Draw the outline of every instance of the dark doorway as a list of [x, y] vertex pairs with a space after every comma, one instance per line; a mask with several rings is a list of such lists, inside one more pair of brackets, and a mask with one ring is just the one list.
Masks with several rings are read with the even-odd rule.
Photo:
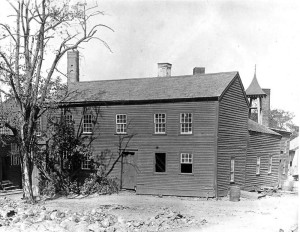
[[7, 170], [6, 172], [7, 168], [7, 156], [6, 158], [5, 156], [0, 158], [2, 159], [1, 162], [2, 160], [1, 165], [2, 179], [3, 180], [7, 180]]
[[123, 153], [122, 162], [122, 166], [121, 170], [122, 172], [121, 176], [122, 176], [121, 188], [124, 189], [135, 189], [136, 185], [137, 166], [136, 163], [136, 156], [134, 152], [125, 152]]

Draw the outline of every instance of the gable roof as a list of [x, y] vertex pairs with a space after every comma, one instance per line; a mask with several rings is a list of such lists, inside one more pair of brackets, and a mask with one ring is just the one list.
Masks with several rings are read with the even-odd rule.
[[259, 124], [256, 122], [250, 119], [248, 119], [248, 130], [250, 131], [262, 133], [275, 135], [280, 136], [282, 136], [278, 133], [277, 133], [274, 131], [263, 125]]
[[204, 74], [164, 77], [138, 78], [130, 79], [108, 80], [80, 82], [70, 84], [69, 89], [69, 96], [63, 101], [67, 103], [101, 102], [113, 102], [136, 101], [149, 101], [179, 99], [206, 98], [219, 98], [225, 90], [226, 88], [238, 74], [238, 72], [221, 72], [223, 73]]
[[246, 91], [246, 95], [249, 96], [266, 96], [266, 94], [262, 89], [260, 86], [256, 77], [256, 73], [255, 73], [251, 83], [249, 86]]

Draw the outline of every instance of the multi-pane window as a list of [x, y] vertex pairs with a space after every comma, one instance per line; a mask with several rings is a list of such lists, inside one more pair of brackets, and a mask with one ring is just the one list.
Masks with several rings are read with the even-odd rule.
[[116, 117], [116, 133], [119, 134], [126, 134], [127, 132], [127, 115], [125, 114], [117, 114]]
[[17, 144], [13, 143], [11, 145], [11, 165], [20, 165], [20, 157], [19, 157]]
[[73, 118], [72, 114], [68, 114], [70, 113], [64, 115], [64, 117], [65, 123], [70, 124], [73, 122]]
[[86, 114], [85, 116], [84, 114], [83, 121], [83, 133], [92, 133], [92, 115], [90, 114]]
[[180, 133], [183, 134], [192, 134], [192, 113], [181, 113], [180, 116]]
[[0, 134], [5, 134], [5, 135], [9, 134], [9, 129], [3, 125], [4, 126], [0, 128]]
[[230, 163], [230, 182], [234, 182], [234, 175], [235, 165], [235, 161], [234, 157], [232, 157]]
[[155, 134], [165, 134], [166, 132], [166, 114], [162, 113], [157, 113], [159, 114], [154, 114], [154, 120], [155, 130]]
[[258, 158], [257, 156], [256, 169], [256, 174], [260, 174], [260, 168], [261, 162], [259, 161], [261, 161], [259, 156]]
[[286, 160], [284, 159], [282, 163], [282, 168], [283, 166], [282, 170], [282, 174], [286, 174]]
[[271, 173], [272, 171], [272, 156], [269, 156], [268, 167], [268, 173]]
[[81, 164], [81, 168], [84, 169], [90, 169], [91, 162], [90, 158], [88, 154], [86, 154], [83, 158]]
[[180, 161], [181, 165], [181, 173], [192, 173], [193, 171], [193, 154], [187, 153], [181, 153]]
[[36, 136], [41, 136], [41, 117], [39, 117], [36, 121]]
[[166, 172], [166, 153], [155, 153], [155, 172]]

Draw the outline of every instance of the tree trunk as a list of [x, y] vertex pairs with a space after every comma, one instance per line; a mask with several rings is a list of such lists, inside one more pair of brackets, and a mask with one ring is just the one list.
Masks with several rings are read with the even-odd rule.
[[23, 193], [26, 200], [31, 203], [34, 203], [34, 200], [32, 188], [32, 180], [30, 167], [29, 160], [29, 156], [28, 158], [29, 153], [25, 152], [23, 155]]

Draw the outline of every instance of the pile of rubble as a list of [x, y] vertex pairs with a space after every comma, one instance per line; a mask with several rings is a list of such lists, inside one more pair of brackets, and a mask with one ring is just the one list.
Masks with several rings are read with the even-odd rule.
[[81, 212], [77, 212], [54, 210], [47, 210], [44, 206], [38, 205], [32, 205], [21, 203], [17, 203], [9, 199], [0, 199], [0, 232], [4, 231], [19, 232], [17, 231], [39, 232], [48, 231], [63, 232], [67, 231], [78, 232], [92, 231], [96, 232], [133, 231], [171, 231], [175, 228], [182, 228], [188, 226], [192, 226], [206, 223], [205, 220], [198, 222], [193, 217], [185, 216], [178, 212], [175, 212], [167, 208], [163, 208], [157, 215], [145, 221], [137, 220], [125, 220], [109, 212], [113, 209], [116, 210], [123, 210], [127, 207], [119, 206], [104, 206], [87, 211]]

